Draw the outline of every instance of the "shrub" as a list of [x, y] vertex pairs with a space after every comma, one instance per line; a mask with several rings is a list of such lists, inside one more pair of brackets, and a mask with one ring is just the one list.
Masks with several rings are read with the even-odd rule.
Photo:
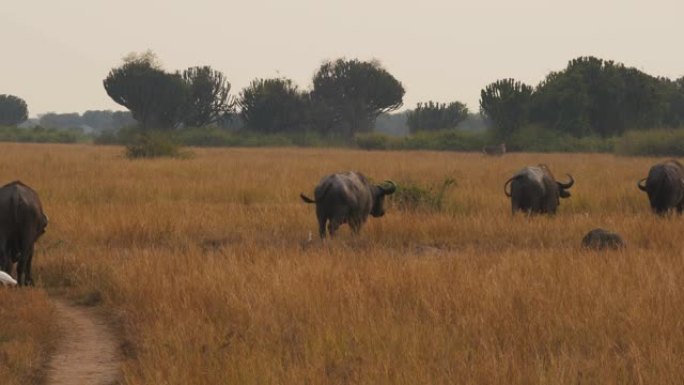
[[632, 131], [628, 132], [617, 142], [615, 151], [617, 154], [629, 156], [684, 156], [684, 129], [679, 129], [675, 130], [669, 129], [657, 129], [645, 131]]
[[486, 133], [478, 132], [469, 132], [458, 130], [451, 129], [432, 132], [419, 132], [399, 142], [397, 147], [400, 149], [423, 149], [445, 151], [480, 151], [486, 142], [488, 137]]
[[359, 133], [354, 136], [354, 141], [356, 145], [362, 149], [369, 150], [386, 150], [390, 148], [391, 138], [386, 135], [378, 133], [370, 132], [372, 133]]
[[409, 183], [398, 183], [396, 192], [392, 196], [392, 204], [397, 206], [402, 211], [426, 210], [433, 211], [440, 211], [444, 209], [444, 198], [447, 191], [456, 184], [456, 180], [452, 178], [448, 177], [443, 179], [442, 183], [437, 185], [425, 186]]
[[133, 142], [138, 134], [138, 129], [132, 125], [131, 127], [127, 127], [121, 128], [117, 130], [104, 130], [93, 138], [93, 143], [100, 145], [125, 145], [129, 143]]
[[32, 128], [0, 127], [0, 141], [13, 142], [55, 143], [71, 143], [82, 142], [87, 140], [86, 136], [78, 130], [66, 130], [51, 128], [44, 128], [40, 126], [37, 126]]
[[131, 159], [140, 158], [169, 157], [181, 158], [188, 157], [189, 153], [181, 151], [178, 142], [166, 132], [150, 131], [139, 134], [136, 139], [126, 146], [126, 157]]
[[540, 126], [532, 125], [522, 128], [514, 133], [509, 139], [507, 143], [507, 148], [515, 151], [534, 152], [612, 152], [614, 148], [615, 138], [602, 138], [594, 136], [576, 137], [567, 134], [544, 128]]

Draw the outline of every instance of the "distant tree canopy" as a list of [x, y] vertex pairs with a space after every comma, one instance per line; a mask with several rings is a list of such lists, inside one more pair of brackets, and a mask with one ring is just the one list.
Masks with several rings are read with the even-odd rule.
[[676, 80], [654, 77], [634, 68], [626, 67], [622, 64], [591, 57], [580, 57], [570, 61], [564, 70], [551, 73], [533, 90], [510, 79], [493, 83], [482, 90], [480, 102], [481, 112], [493, 121], [498, 134], [504, 139], [523, 124], [531, 123], [547, 129], [580, 137], [590, 135], [605, 137], [621, 135], [628, 130], [639, 130], [663, 127], [681, 127], [684, 123], [684, 77]]
[[[350, 138], [359, 133], [371, 130], [380, 114], [394, 111], [403, 104], [404, 86], [377, 62], [342, 58], [324, 62], [313, 75], [311, 90], [301, 91], [291, 80], [283, 78], [257, 79], [243, 89], [234, 101], [230, 96], [231, 84], [222, 73], [207, 66], [192, 67], [180, 72], [171, 73], [163, 70], [153, 53], [130, 54], [119, 67], [113, 68], [103, 82], [107, 92], [113, 100], [129, 109], [133, 117], [143, 129], [167, 129], [213, 125], [266, 133], [312, 131]], [[406, 112], [406, 123], [412, 132], [456, 127], [466, 119], [476, 131], [486, 126], [491, 128], [497, 140], [506, 140], [519, 133], [550, 131], [548, 135], [565, 134], [576, 137], [591, 136], [610, 137], [620, 135], [629, 130], [684, 126], [684, 77], [674, 80], [652, 76], [621, 64], [592, 57], [580, 57], [570, 61], [564, 70], [549, 73], [535, 88], [514, 79], [501, 79], [489, 84], [480, 91], [479, 109], [481, 120], [469, 118], [467, 106], [460, 102], [438, 103], [431, 101], [417, 104], [416, 109]], [[48, 115], [42, 118], [69, 120], [76, 117]], [[399, 132], [385, 127], [386, 132]], [[87, 119], [96, 119], [94, 114]]]
[[0, 126], [15, 126], [27, 120], [28, 118], [28, 108], [26, 102], [22, 99], [14, 95], [2, 94], [0, 97]]
[[135, 125], [135, 121], [132, 117], [130, 111], [92, 110], [88, 110], [82, 114], [74, 113], [58, 113], [50, 112], [39, 116], [38, 123], [41, 127], [47, 128], [64, 129], [78, 128], [89, 129], [96, 132], [107, 130], [115, 130], [123, 127]]
[[47, 128], [57, 128], [62, 129], [82, 127], [83, 123], [80, 114], [76, 113], [58, 113], [50, 112], [39, 116], [39, 126]]
[[496, 134], [498, 138], [505, 139], [527, 122], [528, 116], [529, 104], [532, 93], [532, 87], [521, 82], [509, 78], [500, 80], [490, 84], [481, 91], [480, 106], [481, 114], [487, 117], [492, 122]]
[[130, 55], [124, 60], [124, 64], [120, 67], [112, 69], [104, 81], [104, 86], [109, 96], [117, 103], [129, 109], [134, 117], [139, 123], [142, 129], [173, 129], [182, 121], [184, 108], [189, 98], [189, 91], [186, 83], [180, 75], [167, 73], [160, 68], [153, 53], [148, 52], [141, 55]]
[[422, 130], [437, 130], [450, 128], [454, 128], [468, 116], [468, 109], [463, 103], [456, 101], [448, 104], [444, 103], [436, 103], [432, 101], [424, 103], [417, 103], [417, 107], [407, 113], [407, 123], [412, 133]]
[[323, 130], [332, 129], [352, 137], [357, 132], [369, 131], [372, 127], [375, 119], [380, 113], [395, 110], [402, 105], [405, 91], [401, 83], [375, 61], [365, 62], [354, 59], [350, 60], [339, 59], [323, 63], [313, 77], [313, 88], [310, 95], [314, 111], [313, 115], [319, 117], [315, 123]]
[[222, 73], [208, 66], [187, 68], [182, 75], [189, 89], [189, 96], [183, 121], [186, 126], [195, 127], [200, 127], [217, 122], [232, 112], [232, 104], [229, 99], [229, 93], [232, 85], [227, 81]]
[[240, 115], [246, 129], [264, 133], [289, 132], [301, 130], [306, 123], [307, 114], [306, 96], [298, 90], [297, 86], [289, 79], [278, 78], [258, 79], [252, 81], [249, 86], [243, 89], [239, 96], [238, 103], [241, 108]]
[[218, 122], [233, 111], [229, 98], [230, 84], [222, 73], [208, 66], [187, 68], [183, 73], [169, 73], [164, 71], [158, 63], [155, 55], [149, 51], [142, 54], [132, 54], [125, 58], [122, 66], [112, 69], [103, 82], [108, 95], [116, 102], [130, 110], [134, 119], [139, 122], [142, 129], [172, 129], [181, 125], [199, 127]]
[[629, 129], [639, 129], [662, 126], [667, 120], [668, 100], [667, 81], [653, 77], [633, 68], [626, 68], [624, 65], [591, 57], [581, 57], [570, 61], [564, 72], [552, 72], [537, 88], [531, 105], [532, 111], [531, 119], [547, 127], [581, 136], [594, 133], [604, 137], [618, 135]]
[[81, 118], [82, 124], [91, 127], [96, 131], [111, 130], [119, 129], [120, 128], [134, 125], [135, 121], [129, 111], [94, 110], [88, 110], [83, 113]]

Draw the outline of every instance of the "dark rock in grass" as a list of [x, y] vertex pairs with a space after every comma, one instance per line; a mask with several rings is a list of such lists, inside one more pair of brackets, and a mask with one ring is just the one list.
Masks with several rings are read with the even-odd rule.
[[614, 232], [600, 228], [596, 228], [587, 233], [582, 240], [582, 246], [589, 249], [600, 250], [610, 249], [615, 250], [621, 249], [626, 247], [626, 244], [620, 235]]

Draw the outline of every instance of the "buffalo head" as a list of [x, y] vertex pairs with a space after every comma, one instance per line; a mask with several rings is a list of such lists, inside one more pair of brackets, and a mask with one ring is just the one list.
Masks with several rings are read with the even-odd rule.
[[396, 190], [396, 184], [389, 180], [388, 180], [383, 183], [378, 185], [373, 186], [372, 190], [373, 200], [372, 208], [370, 214], [371, 216], [376, 217], [381, 217], [385, 214], [384, 207], [384, 200], [385, 196], [393, 194]]

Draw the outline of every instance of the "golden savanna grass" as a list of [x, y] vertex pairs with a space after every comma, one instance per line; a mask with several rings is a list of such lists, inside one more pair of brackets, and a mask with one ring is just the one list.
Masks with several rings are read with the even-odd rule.
[[[657, 159], [615, 157], [607, 155], [512, 154], [494, 159], [477, 154], [418, 152], [373, 152], [314, 149], [198, 149], [191, 160], [125, 160], [119, 147], [0, 144], [0, 182], [20, 179], [38, 190], [51, 223], [38, 244], [34, 265], [37, 289], [0, 291], [0, 298], [10, 298], [12, 316], [3, 308], [2, 329], [19, 319], [36, 327], [0, 333], [0, 368], [32, 369], [28, 353], [8, 359], [19, 342], [39, 347], [48, 334], [40, 332], [51, 309], [41, 289], [58, 290], [104, 305], [121, 334], [125, 355], [123, 384], [630, 384], [680, 384], [684, 375], [684, 217], [657, 218], [650, 213], [646, 196], [635, 185]], [[447, 192], [443, 211], [401, 210], [389, 200], [386, 217], [370, 220], [357, 238], [345, 226], [334, 241], [319, 243], [313, 206], [300, 202], [299, 192], [310, 194], [321, 176], [338, 170], [358, 170], [375, 179], [431, 187], [451, 177], [458, 182]], [[512, 216], [502, 183], [520, 167], [546, 162], [560, 180], [569, 171], [577, 181], [555, 218]], [[580, 249], [581, 236], [596, 226], [621, 232], [629, 246], [623, 251], [599, 253]], [[311, 231], [315, 242], [306, 242]]]

